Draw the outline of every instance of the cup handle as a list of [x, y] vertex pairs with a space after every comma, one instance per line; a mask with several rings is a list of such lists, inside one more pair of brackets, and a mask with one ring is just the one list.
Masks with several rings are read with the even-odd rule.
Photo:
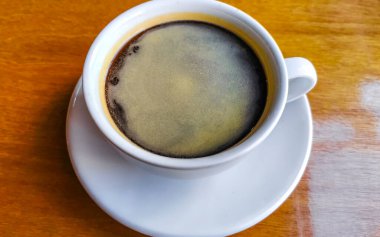
[[285, 62], [287, 69], [289, 84], [289, 88], [288, 92], [287, 103], [295, 100], [307, 93], [314, 87], [317, 81], [317, 76], [316, 71], [314, 67], [310, 61], [304, 58], [298, 57], [294, 57], [290, 58], [285, 58]]

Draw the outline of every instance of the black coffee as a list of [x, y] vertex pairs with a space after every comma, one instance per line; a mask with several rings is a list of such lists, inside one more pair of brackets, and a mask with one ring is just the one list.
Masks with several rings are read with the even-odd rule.
[[113, 120], [122, 133], [134, 142], [145, 149], [158, 154], [171, 157], [192, 158], [215, 154], [232, 146], [241, 140], [252, 130], [262, 114], [266, 103], [267, 93], [267, 81], [261, 64], [258, 58], [249, 46], [237, 36], [221, 27], [206, 23], [194, 21], [176, 21], [151, 28], [138, 35], [125, 45], [114, 59], [108, 71], [105, 89], [107, 106]]

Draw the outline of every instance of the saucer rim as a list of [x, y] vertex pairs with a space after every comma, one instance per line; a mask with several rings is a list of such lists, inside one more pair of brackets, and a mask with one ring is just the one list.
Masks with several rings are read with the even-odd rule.
[[[313, 136], [313, 122], [310, 104], [306, 95], [299, 97], [299, 99], [286, 103], [289, 104], [299, 100], [303, 100], [306, 111], [308, 128], [308, 141], [306, 151], [301, 165], [296, 176], [287, 190], [272, 206], [262, 213], [253, 218], [246, 221], [238, 225], [235, 225], [231, 227], [224, 227], [217, 233], [213, 233], [210, 235], [195, 235], [198, 236], [223, 236], [235, 234], [254, 226], [265, 219], [281, 206], [289, 197], [298, 185], [305, 171], [310, 158]], [[101, 209], [103, 211], [112, 218], [128, 228], [149, 236], [172, 236], [181, 237], [191, 236], [187, 234], [175, 235], [167, 233], [153, 231], [143, 226], [135, 224], [127, 220], [117, 213], [109, 209], [97, 196], [92, 193], [90, 188], [83, 179], [77, 166], [74, 157], [73, 151], [70, 140], [70, 129], [71, 115], [73, 111], [73, 106], [82, 88], [83, 91], [83, 82], [81, 77], [80, 77], [72, 93], [67, 111], [66, 122], [66, 142], [71, 164], [80, 183], [90, 197]]]

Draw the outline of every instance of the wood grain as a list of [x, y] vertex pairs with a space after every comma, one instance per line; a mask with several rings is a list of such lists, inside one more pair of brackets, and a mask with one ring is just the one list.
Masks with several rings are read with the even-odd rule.
[[[317, 68], [319, 83], [309, 96], [313, 112], [315, 129], [314, 144], [310, 164], [300, 184], [288, 200], [273, 214], [257, 225], [236, 235], [242, 236], [380, 236], [380, 23], [380, 4], [379, 0], [355, 1], [296, 1], [286, 0], [260, 1], [230, 1], [226, 2], [239, 8], [251, 15], [264, 25], [277, 41], [285, 57], [300, 56], [310, 59]], [[107, 23], [120, 13], [143, 1], [45, 1], [20, 0], [16, 1], [0, 1], [0, 207], [0, 236], [143, 236], [116, 222], [99, 209], [88, 196], [80, 185], [70, 165], [65, 142], [65, 117], [70, 95], [81, 72], [86, 53], [94, 38]]]

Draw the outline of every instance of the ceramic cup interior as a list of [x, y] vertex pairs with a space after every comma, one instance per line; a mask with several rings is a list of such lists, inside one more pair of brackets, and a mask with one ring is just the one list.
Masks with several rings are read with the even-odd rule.
[[[250, 151], [268, 136], [277, 123], [283, 111], [286, 101], [288, 90], [287, 74], [284, 59], [277, 45], [271, 36], [260, 24], [247, 14], [229, 5], [216, 1], [208, 1], [198, 0], [194, 1], [178, 0], [167, 0], [163, 1], [151, 1], [135, 7], [121, 14], [106, 26], [94, 41], [88, 53], [83, 70], [83, 87], [86, 104], [91, 116], [101, 131], [112, 144], [122, 152], [136, 159], [155, 166], [176, 169], [199, 169], [219, 165], [238, 158]], [[137, 34], [153, 26], [178, 20], [192, 20], [203, 21], [222, 26], [242, 38], [257, 54], [263, 66], [268, 82], [268, 95], [267, 104], [261, 118], [250, 134], [240, 142], [232, 147], [214, 155], [196, 158], [186, 159], [162, 156], [146, 150], [135, 144], [123, 135], [112, 122], [105, 104], [104, 86], [108, 69], [114, 57], [126, 42]]]

